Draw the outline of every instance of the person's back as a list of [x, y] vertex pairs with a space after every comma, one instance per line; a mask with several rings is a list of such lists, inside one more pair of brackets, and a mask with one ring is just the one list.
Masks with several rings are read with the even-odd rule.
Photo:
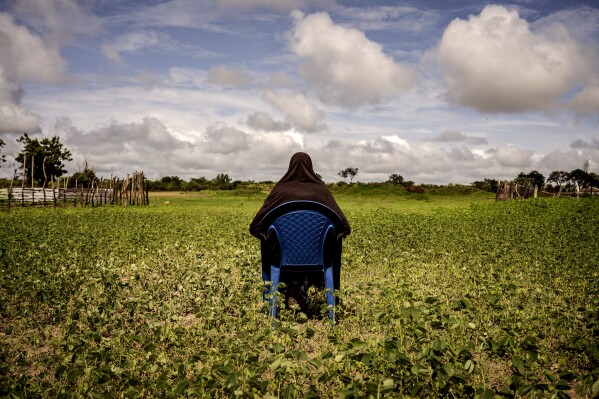
[[257, 228], [263, 217], [271, 210], [277, 206], [287, 202], [298, 200], [308, 200], [318, 202], [329, 207], [339, 215], [343, 221], [345, 228], [344, 235], [350, 234], [351, 230], [349, 223], [333, 197], [331, 193], [324, 183], [313, 170], [311, 159], [307, 153], [299, 152], [293, 155], [291, 159], [288, 171], [275, 186], [266, 199], [263, 205], [254, 218], [250, 226], [250, 233], [258, 238]]
[[[332, 209], [343, 221], [344, 231], [338, 232], [342, 237], [350, 234], [351, 228], [347, 219], [336, 202], [328, 188], [313, 170], [311, 159], [307, 153], [299, 152], [292, 156], [288, 171], [275, 186], [254, 218], [250, 225], [250, 233], [261, 240], [262, 267], [263, 277], [265, 281], [269, 280], [270, 266], [280, 263], [280, 250], [278, 241], [274, 233], [267, 236], [260, 236], [258, 229], [260, 223], [266, 214], [277, 206], [291, 201], [306, 200], [320, 203]], [[320, 286], [323, 278], [316, 273], [310, 273], [303, 276], [302, 281], [294, 280], [290, 276], [282, 274], [280, 279], [287, 285], [286, 294], [287, 298], [294, 298], [288, 302], [297, 302], [303, 309], [306, 301], [308, 287], [314, 285]], [[325, 244], [325, 257], [334, 263], [335, 275], [335, 289], [339, 289], [339, 279], [341, 248], [340, 241], [327, 237]]]

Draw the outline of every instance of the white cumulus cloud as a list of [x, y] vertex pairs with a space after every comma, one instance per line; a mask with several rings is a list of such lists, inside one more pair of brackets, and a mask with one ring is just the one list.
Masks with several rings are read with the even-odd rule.
[[28, 82], [58, 82], [65, 78], [66, 63], [62, 58], [57, 46], [45, 44], [39, 36], [32, 32], [26, 27], [16, 23], [11, 15], [4, 13], [0, 13], [0, 55], [0, 64], [4, 67], [8, 74], [16, 79], [21, 83]]
[[263, 94], [263, 98], [275, 108], [286, 116], [286, 120], [290, 123], [297, 129], [308, 133], [326, 130], [328, 126], [321, 120], [325, 117], [325, 112], [311, 103], [303, 94], [290, 95], [271, 91], [267, 91]]
[[500, 165], [508, 167], [521, 167], [523, 168], [528, 167], [532, 164], [533, 160], [534, 151], [530, 150], [524, 149], [519, 148], [514, 145], [510, 144], [506, 144], [501, 146], [496, 149], [495, 158]]
[[207, 127], [199, 140], [192, 142], [184, 141], [177, 138], [177, 132], [157, 118], [145, 117], [139, 122], [125, 123], [113, 120], [103, 127], [86, 131], [78, 129], [69, 118], [59, 118], [54, 127], [54, 133], [60, 136], [66, 146], [73, 154], [74, 161], [66, 166], [70, 173], [86, 159], [101, 176], [107, 176], [112, 173], [121, 177], [136, 170], [143, 170], [147, 177], [154, 179], [160, 176], [175, 175], [185, 178], [204, 176], [210, 178], [219, 173], [229, 173], [233, 178], [262, 180], [280, 177], [293, 153], [301, 150], [301, 146], [292, 138], [282, 133], [258, 133], [251, 135], [223, 122], [218, 122]]
[[278, 131], [286, 131], [290, 129], [289, 123], [274, 120], [271, 116], [263, 112], [255, 112], [247, 117], [246, 124], [251, 127], [259, 131], [277, 132]]
[[570, 151], [563, 151], [559, 149], [553, 151], [545, 155], [540, 159], [538, 164], [539, 170], [547, 171], [547, 176], [552, 171], [558, 170], [571, 171], [575, 169], [581, 169], [585, 161], [591, 160], [591, 171], [597, 170], [599, 158], [599, 148], [590, 148], [583, 151], [568, 150]]
[[396, 62], [385, 53], [381, 45], [368, 39], [362, 31], [335, 24], [326, 11], [307, 15], [295, 10], [292, 14], [294, 26], [288, 36], [289, 45], [292, 51], [302, 59], [300, 71], [303, 77], [314, 89], [322, 101], [353, 109], [365, 105], [379, 103], [397, 94], [398, 90], [406, 90], [415, 84], [415, 75], [405, 67]]
[[115, 62], [121, 62], [122, 58], [119, 52], [113, 45], [103, 44], [100, 49], [102, 54], [109, 59]]
[[24, 131], [33, 132], [40, 130], [38, 117], [31, 112], [22, 102], [23, 94], [23, 83], [52, 83], [66, 80], [66, 63], [62, 58], [57, 46], [45, 43], [38, 35], [30, 31], [27, 27], [17, 24], [11, 15], [0, 12], [0, 132], [20, 132]]
[[0, 133], [31, 132], [35, 132], [40, 130], [38, 117], [32, 113], [22, 103], [22, 96], [23, 92], [21, 87], [15, 82], [10, 80], [0, 64]]
[[92, 35], [98, 33], [102, 26], [100, 18], [88, 12], [84, 7], [85, 2], [79, 2], [75, 0], [20, 0], [14, 2], [13, 11], [19, 18], [34, 29], [51, 42], [57, 45], [63, 45], [73, 41], [76, 36], [85, 35]]
[[174, 163], [178, 151], [185, 151], [190, 147], [189, 143], [178, 140], [160, 120], [146, 116], [141, 122], [127, 123], [112, 121], [104, 127], [86, 132], [77, 128], [69, 118], [59, 118], [56, 122], [54, 127], [56, 134], [65, 139], [65, 144], [73, 153], [75, 162], [81, 162], [86, 159], [104, 175], [113, 171], [121, 177], [135, 170], [153, 171], [152, 168], [171, 170], [175, 168]]
[[249, 138], [246, 133], [233, 127], [228, 126], [226, 123], [220, 122], [208, 127], [207, 126], [204, 138], [206, 141], [208, 151], [221, 154], [229, 154], [241, 151], [247, 149], [249, 145]]
[[570, 108], [576, 113], [581, 116], [585, 116], [595, 114], [599, 114], [599, 73], [593, 77], [590, 83], [586, 86], [571, 99], [567, 105]]
[[485, 112], [520, 112], [554, 108], [564, 96], [577, 85], [582, 84], [589, 71], [589, 61], [563, 25], [556, 23], [548, 24], [533, 31], [526, 20], [520, 17], [517, 11], [498, 5], [490, 5], [485, 7], [479, 15], [470, 16], [468, 20], [455, 19], [447, 27], [434, 54], [443, 69], [443, 75], [449, 98], [453, 102]]

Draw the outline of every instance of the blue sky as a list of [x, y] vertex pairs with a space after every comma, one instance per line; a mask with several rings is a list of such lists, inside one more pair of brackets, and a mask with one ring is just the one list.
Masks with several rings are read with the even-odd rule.
[[66, 166], [71, 174], [81, 168], [85, 160], [101, 175], [122, 175], [142, 169], [150, 179], [173, 174], [187, 178], [227, 173], [235, 179], [277, 180], [285, 171], [292, 153], [303, 150], [312, 156], [316, 170], [327, 181], [338, 181], [337, 171], [350, 167], [359, 167], [358, 181], [385, 181], [392, 172], [419, 183], [468, 183], [485, 178], [510, 179], [522, 171], [538, 170], [546, 176], [553, 170], [573, 170], [590, 160], [590, 171], [599, 172], [599, 5], [594, 1], [525, 0], [512, 2], [444, 1], [229, 0], [118, 1], [21, 0], [0, 2], [0, 136], [6, 143], [7, 162], [0, 169], [0, 176], [11, 176], [18, 138], [24, 131], [37, 137], [59, 135], [75, 159]]

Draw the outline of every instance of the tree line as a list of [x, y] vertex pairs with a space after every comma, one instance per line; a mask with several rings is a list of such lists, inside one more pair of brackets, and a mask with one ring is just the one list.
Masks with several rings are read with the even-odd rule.
[[[536, 186], [540, 190], [555, 193], [558, 195], [564, 192], [573, 192], [577, 184], [580, 189], [595, 188], [599, 188], [599, 174], [587, 171], [590, 165], [590, 161], [585, 161], [582, 168], [578, 168], [571, 171], [556, 170], [551, 172], [547, 179], [539, 172], [535, 170], [528, 173], [520, 172], [511, 182], [524, 186]], [[491, 192], [497, 192], [497, 188], [500, 182], [498, 180], [485, 178], [485, 179], [471, 183], [472, 186]]]
[[[178, 176], [165, 176], [156, 180], [148, 180], [148, 187], [150, 191], [190, 191], [213, 190], [233, 190], [239, 188], [246, 183], [238, 180], [232, 182], [232, 178], [227, 173], [221, 173], [212, 179], [208, 179], [204, 177], [192, 178], [188, 182]], [[265, 182], [269, 184], [273, 182]]]
[[[16, 178], [29, 185], [34, 184], [44, 187], [52, 180], [61, 177], [67, 173], [64, 163], [72, 160], [72, 154], [60, 141], [58, 136], [40, 139], [32, 138], [26, 133], [16, 140], [23, 146], [14, 159], [20, 166], [21, 173]], [[580, 188], [599, 187], [599, 174], [588, 171], [590, 165], [590, 161], [585, 161], [582, 168], [569, 171], [557, 170], [550, 173], [547, 180], [539, 171], [521, 172], [511, 181], [524, 186], [537, 186], [539, 190], [561, 193], [563, 191], [573, 191], [576, 185]], [[234, 180], [226, 173], [221, 173], [211, 179], [204, 177], [191, 178], [188, 182], [177, 176], [165, 176], [156, 180], [148, 180], [149, 189], [156, 191], [189, 191], [212, 190], [231, 190], [256, 183], [252, 181], [246, 182]], [[93, 181], [98, 179], [92, 167], [85, 161], [82, 169], [70, 176], [69, 186], [79, 186], [88, 187]], [[349, 167], [338, 172], [338, 176], [344, 179], [336, 184], [341, 185], [348, 183], [352, 185], [360, 170], [355, 167]], [[478, 181], [471, 182], [471, 186], [495, 193], [499, 184], [499, 180], [488, 178]], [[416, 185], [413, 181], [407, 180], [400, 174], [394, 173], [389, 175], [386, 183], [408, 187]], [[6, 143], [0, 138], [0, 166], [6, 162], [6, 157], [1, 151]], [[265, 181], [260, 184], [273, 184], [273, 182]]]

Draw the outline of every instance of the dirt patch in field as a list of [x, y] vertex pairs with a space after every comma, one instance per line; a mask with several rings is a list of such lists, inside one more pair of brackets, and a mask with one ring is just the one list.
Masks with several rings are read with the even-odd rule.
[[178, 322], [178, 324], [182, 327], [187, 330], [197, 323], [197, 318], [195, 314], [191, 313], [190, 313], [179, 317]]

